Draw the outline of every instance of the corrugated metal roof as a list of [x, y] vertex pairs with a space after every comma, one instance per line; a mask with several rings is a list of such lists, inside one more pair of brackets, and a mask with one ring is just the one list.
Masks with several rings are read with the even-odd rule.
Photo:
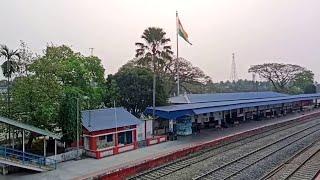
[[169, 98], [169, 102], [173, 104], [187, 104], [194, 103], [213, 102], [225, 101], [236, 100], [241, 100], [258, 99], [267, 98], [280, 97], [287, 96], [289, 95], [270, 91], [269, 91], [265, 91], [267, 92], [248, 92], [228, 93], [223, 93], [203, 94], [186, 94]]
[[61, 137], [61, 136], [47, 130], [41, 129], [34, 126], [23, 123], [18, 121], [3, 117], [0, 116], [0, 122], [2, 122], [16, 127], [24, 129], [30, 131], [35, 132], [39, 134], [51, 137], [55, 139], [60, 139]]
[[[186, 115], [207, 113], [210, 112], [214, 112], [226, 110], [230, 110], [239, 108], [248, 107], [252, 107], [256, 106], [267, 105], [283, 103], [299, 101], [304, 100], [308, 100], [316, 98], [320, 98], [320, 94], [318, 93], [316, 94], [307, 94], [295, 95], [279, 97], [259, 99], [244, 100], [230, 101], [223, 101], [215, 102], [199, 103], [187, 104], [156, 107], [156, 115], [166, 119], [175, 119]], [[148, 107], [145, 112], [147, 114], [152, 114], [152, 107]]]
[[[82, 111], [82, 124], [89, 132], [102, 130], [107, 129], [111, 129], [113, 128], [126, 126], [135, 125], [139, 124], [141, 121], [123, 108], [121, 107], [117, 107], [119, 108], [113, 108], [101, 109]], [[116, 113], [116, 117], [118, 118], [115, 118], [115, 111]]]

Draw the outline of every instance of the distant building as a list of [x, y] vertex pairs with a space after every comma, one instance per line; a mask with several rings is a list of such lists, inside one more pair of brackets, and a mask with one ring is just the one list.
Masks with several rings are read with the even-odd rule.
[[123, 108], [119, 107], [120, 108], [115, 108], [101, 109], [82, 111], [82, 121], [84, 141], [84, 148], [88, 156], [93, 157], [98, 159], [104, 157], [135, 149], [138, 147], [137, 138], [137, 125], [142, 122]]

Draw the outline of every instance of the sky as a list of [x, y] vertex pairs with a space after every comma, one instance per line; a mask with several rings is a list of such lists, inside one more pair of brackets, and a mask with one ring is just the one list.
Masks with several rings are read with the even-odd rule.
[[94, 48], [93, 53], [101, 59], [107, 74], [114, 73], [124, 64], [135, 56], [135, 42], [141, 41], [140, 36], [146, 27], [162, 27], [172, 42], [170, 43], [176, 53], [176, 25], [175, 12], [178, 11], [181, 22], [189, 36], [192, 46], [179, 39], [179, 56], [183, 57], [199, 67], [216, 82], [229, 79], [231, 71], [232, 53], [235, 53], [236, 67], [238, 78], [245, 79], [251, 79], [252, 75], [247, 72], [250, 65], [273, 62], [298, 64], [311, 70], [315, 73], [315, 79], [320, 82], [320, 20], [320, 0], [30, 0], [26, 1], [20, 0], [1, 0], [0, 7], [0, 44], [5, 44], [14, 49], [18, 47], [20, 39], [25, 41], [32, 50], [40, 54], [48, 43], [52, 43], [56, 45], [66, 44], [85, 55], [91, 54], [89, 48]]

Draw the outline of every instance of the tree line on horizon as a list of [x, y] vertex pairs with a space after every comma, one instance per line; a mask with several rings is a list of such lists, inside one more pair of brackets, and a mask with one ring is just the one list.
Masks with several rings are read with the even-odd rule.
[[[141, 38], [142, 42], [135, 43], [137, 48], [133, 54], [134, 58], [126, 63], [114, 74], [109, 74], [106, 79], [105, 71], [99, 58], [95, 56], [85, 56], [65, 45], [49, 45], [43, 50], [43, 54], [37, 55], [30, 50], [25, 42], [21, 42], [19, 49], [11, 50], [3, 44], [0, 49], [1, 56], [5, 61], [1, 66], [3, 74], [8, 80], [0, 82], [7, 87], [7, 92], [2, 94], [0, 100], [0, 115], [15, 119], [48, 130], [61, 133], [64, 141], [70, 144], [76, 139], [76, 115], [77, 111], [76, 104], [76, 98], [80, 98], [80, 106], [82, 110], [117, 106], [123, 106], [138, 118], [147, 107], [152, 106], [152, 83], [154, 73], [157, 79], [156, 92], [156, 106], [168, 105], [168, 98], [175, 95], [177, 90], [176, 75], [179, 73], [182, 92], [193, 93], [236, 92], [261, 91], [273, 91], [294, 94], [315, 92], [314, 75], [311, 71], [297, 65], [274, 63], [268, 63], [260, 65], [252, 65], [247, 72], [258, 74], [264, 81], [239, 80], [235, 82], [230, 81], [214, 83], [210, 77], [202, 70], [183, 58], [176, 59], [170, 45], [170, 39], [166, 37], [166, 33], [160, 28], [150, 27], [143, 32]], [[29, 134], [28, 148], [30, 149], [34, 138], [33, 134]], [[155, 57], [154, 62], [151, 57]]]

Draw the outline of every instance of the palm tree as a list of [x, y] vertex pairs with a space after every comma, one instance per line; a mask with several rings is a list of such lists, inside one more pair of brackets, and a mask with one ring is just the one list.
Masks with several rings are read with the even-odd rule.
[[136, 50], [136, 56], [138, 64], [149, 67], [149, 68], [153, 67], [153, 119], [155, 119], [155, 104], [156, 74], [160, 75], [159, 74], [161, 68], [165, 67], [166, 63], [167, 60], [171, 60], [173, 52], [171, 50], [171, 46], [167, 45], [170, 41], [170, 39], [165, 37], [166, 33], [160, 28], [154, 27], [150, 27], [145, 30], [144, 31], [141, 37], [144, 41], [144, 43], [138, 42], [134, 44], [138, 47]]
[[16, 60], [20, 58], [20, 52], [19, 54], [18, 50], [9, 50], [9, 49], [6, 45], [2, 45], [0, 49], [0, 56], [3, 56], [6, 60], [1, 66], [3, 73], [4, 76], [7, 77], [7, 103], [8, 117], [10, 117], [10, 100], [9, 83], [13, 73], [17, 72], [19, 67], [16, 61]]

